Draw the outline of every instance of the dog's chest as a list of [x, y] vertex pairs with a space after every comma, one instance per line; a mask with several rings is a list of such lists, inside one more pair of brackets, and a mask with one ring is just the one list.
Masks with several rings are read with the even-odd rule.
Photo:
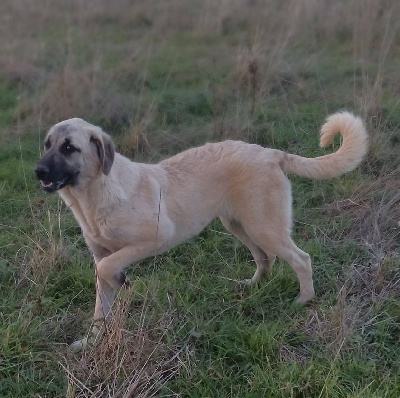
[[109, 246], [114, 246], [110, 240], [107, 231], [107, 214], [99, 214], [95, 209], [90, 206], [86, 206], [71, 196], [67, 195], [63, 192], [62, 198], [66, 204], [70, 209], [81, 228], [84, 236], [94, 243], [101, 246], [111, 249]]

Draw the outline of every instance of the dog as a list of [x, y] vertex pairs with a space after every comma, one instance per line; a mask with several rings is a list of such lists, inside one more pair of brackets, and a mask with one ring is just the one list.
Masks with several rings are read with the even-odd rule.
[[325, 179], [334, 177], [353, 169], [361, 163], [368, 150], [367, 132], [361, 119], [348, 112], [341, 112], [329, 116], [321, 129], [320, 146], [325, 147], [331, 143], [338, 132], [342, 135], [342, 145], [336, 152], [315, 158], [307, 158], [253, 144], [230, 140], [190, 149], [157, 164], [136, 163], [116, 152], [111, 138], [100, 128], [78, 118], [63, 121], [53, 126], [46, 135], [44, 155], [36, 165], [35, 172], [45, 192], [57, 191], [67, 206], [71, 209], [81, 228], [86, 242], [93, 254], [96, 267], [96, 300], [93, 325], [91, 337], [76, 341], [71, 347], [76, 350], [85, 348], [87, 344], [103, 334], [104, 325], [111, 317], [113, 303], [117, 289], [128, 283], [124, 271], [131, 263], [159, 254], [198, 234], [214, 219], [219, 217], [226, 229], [239, 239], [251, 252], [257, 267], [253, 277], [246, 283], [255, 285], [271, 268], [276, 256], [288, 262], [298, 276], [300, 288], [297, 303], [303, 304], [315, 297], [310, 256], [299, 249], [291, 239], [292, 216], [291, 189], [287, 174], [292, 174], [313, 179]]

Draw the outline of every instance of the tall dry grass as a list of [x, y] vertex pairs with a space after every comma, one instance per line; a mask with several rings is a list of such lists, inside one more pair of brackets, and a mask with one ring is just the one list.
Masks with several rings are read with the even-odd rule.
[[[353, 47], [355, 68], [361, 67], [363, 76], [361, 87], [354, 87], [355, 106], [365, 116], [378, 113], [386, 81], [385, 68], [399, 39], [398, 28], [399, 2], [392, 0], [382, 2], [354, 0], [343, 2], [298, 0], [274, 1], [248, 0], [225, 0], [221, 2], [201, 1], [190, 3], [180, 0], [169, 2], [132, 2], [120, 0], [114, 8], [105, 0], [90, 3], [74, 0], [67, 2], [17, 0], [2, 2], [0, 6], [1, 23], [0, 42], [3, 50], [0, 56], [0, 78], [18, 82], [21, 93], [19, 103], [25, 126], [49, 125], [55, 121], [77, 115], [103, 121], [109, 128], [120, 129], [133, 123], [140, 125], [148, 113], [146, 109], [134, 117], [139, 105], [137, 101], [146, 75], [146, 60], [151, 52], [156, 53], [177, 33], [189, 33], [200, 38], [205, 36], [219, 38], [232, 34], [233, 40], [230, 45], [217, 45], [210, 56], [221, 56], [231, 60], [233, 76], [239, 76], [238, 83], [248, 85], [253, 109], [258, 95], [265, 96], [275, 76], [287, 71], [296, 76], [296, 65], [288, 61], [287, 54], [302, 45], [314, 52], [328, 52], [332, 43], [347, 42]], [[378, 71], [371, 75], [368, 66], [379, 63]], [[114, 53], [115, 64], [108, 66], [114, 61], [108, 57]], [[120, 84], [129, 80], [129, 85]]]
[[[166, 335], [173, 332], [175, 315], [172, 308], [159, 318], [155, 319], [151, 308], [151, 294], [146, 288], [138, 299], [138, 293], [131, 289], [120, 292], [113, 307], [113, 317], [105, 332], [105, 336], [99, 344], [89, 350], [82, 353], [78, 359], [72, 357], [70, 353], [61, 354], [60, 366], [66, 374], [68, 379], [67, 397], [118, 397], [125, 398], [132, 397], [145, 398], [154, 397], [167, 383], [170, 379], [176, 377], [183, 367], [188, 370], [187, 365], [192, 354], [189, 339], [175, 346], [166, 343]], [[132, 308], [132, 302], [137, 302], [141, 301], [140, 307]], [[169, 396], [167, 388], [165, 394]]]

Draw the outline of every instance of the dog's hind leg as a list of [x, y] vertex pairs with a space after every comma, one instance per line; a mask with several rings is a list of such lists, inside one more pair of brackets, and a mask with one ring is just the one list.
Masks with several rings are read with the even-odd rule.
[[248, 179], [244, 190], [245, 194], [236, 201], [237, 212], [240, 216], [242, 227], [251, 240], [265, 253], [272, 254], [288, 262], [297, 275], [300, 285], [300, 293], [297, 299], [298, 303], [302, 304], [312, 299], [315, 295], [313, 283], [311, 263], [309, 255], [298, 248], [291, 238], [292, 213], [291, 202], [291, 189], [289, 181], [279, 168], [269, 167], [269, 179], [264, 183], [268, 188], [263, 188], [262, 175], [258, 176], [257, 180]]
[[257, 267], [256, 271], [251, 279], [246, 279], [244, 282], [249, 285], [253, 285], [259, 282], [262, 277], [268, 272], [269, 272], [275, 260], [275, 256], [265, 252], [258, 246], [254, 243], [250, 237], [248, 236], [243, 227], [238, 221], [234, 220], [230, 220], [221, 216], [221, 220], [226, 229], [232, 233], [236, 237], [245, 245], [247, 246], [252, 254]]
[[292, 240], [288, 231], [283, 231], [275, 228], [273, 233], [269, 234], [263, 231], [257, 231], [253, 234], [254, 231], [249, 231], [250, 236], [252, 237], [263, 250], [273, 253], [280, 258], [288, 262], [297, 275], [300, 285], [300, 293], [297, 299], [297, 303], [302, 304], [314, 298], [315, 294], [313, 283], [312, 270], [310, 256], [297, 247]]

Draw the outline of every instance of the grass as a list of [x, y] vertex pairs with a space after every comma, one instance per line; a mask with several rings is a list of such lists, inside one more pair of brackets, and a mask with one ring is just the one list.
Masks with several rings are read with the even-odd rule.
[[[102, 0], [89, 7], [81, 3], [22, 1], [1, 3], [2, 24], [0, 67], [0, 397], [151, 397], [398, 397], [400, 393], [399, 341], [400, 329], [400, 272], [398, 236], [399, 167], [398, 158], [400, 126], [397, 73], [399, 32], [397, 22], [400, 10], [396, 0], [384, 4], [374, 1], [322, 2], [311, 9], [305, 1], [270, 3], [255, 1], [248, 7], [239, 2], [196, 2], [196, 7], [183, 1], [134, 3], [121, 1], [117, 8]], [[278, 260], [269, 278], [257, 287], [245, 288], [235, 281], [251, 277], [254, 267], [250, 253], [215, 220], [203, 233], [165, 254], [134, 264], [129, 272], [133, 287], [119, 294], [107, 336], [97, 347], [80, 354], [72, 354], [67, 346], [89, 330], [94, 303], [94, 276], [92, 261], [75, 220], [56, 195], [43, 195], [34, 179], [33, 168], [40, 155], [45, 129], [61, 119], [78, 116], [100, 125], [112, 135], [121, 151], [139, 161], [153, 162], [196, 144], [229, 138], [239, 139], [307, 156], [319, 156], [330, 151], [318, 148], [318, 130], [328, 114], [346, 108], [364, 116], [371, 138], [371, 150], [361, 168], [330, 181], [312, 181], [292, 176], [294, 214], [293, 237], [298, 246], [309, 253], [313, 263], [317, 300], [303, 308], [292, 303], [299, 289], [295, 275], [287, 264]]]

